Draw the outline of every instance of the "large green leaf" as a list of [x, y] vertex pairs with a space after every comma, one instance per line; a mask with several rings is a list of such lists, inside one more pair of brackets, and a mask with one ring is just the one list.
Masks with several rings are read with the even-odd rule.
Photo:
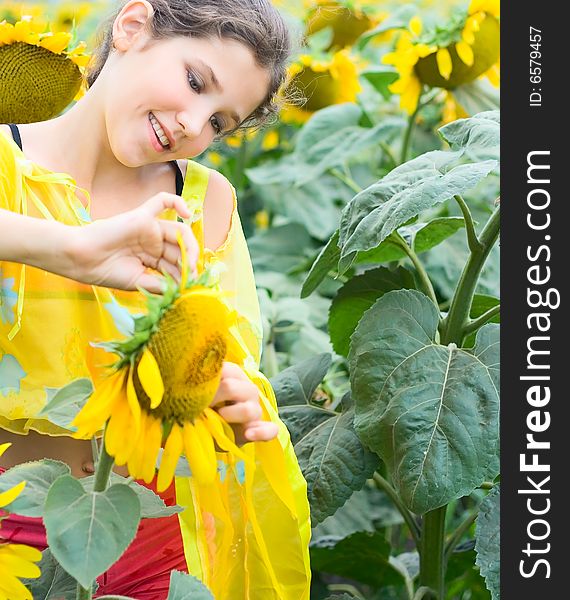
[[339, 130], [349, 127], [357, 126], [362, 114], [362, 110], [357, 104], [351, 103], [343, 103], [326, 107], [316, 112], [299, 131], [296, 141], [295, 148], [296, 157], [310, 154], [315, 146], [322, 142], [322, 140], [330, 136], [337, 134]]
[[301, 298], [306, 298], [316, 290], [319, 285], [326, 277], [331, 270], [336, 268], [340, 255], [340, 248], [338, 247], [339, 231], [337, 230], [326, 244], [321, 250], [314, 262], [303, 284], [301, 291]]
[[453, 149], [464, 148], [471, 146], [480, 146], [490, 148], [500, 147], [500, 114], [498, 110], [492, 110], [479, 113], [471, 117], [457, 120], [449, 123], [445, 125], [438, 130], [440, 134], [450, 145]]
[[312, 569], [349, 578], [378, 588], [390, 585], [404, 585], [404, 578], [401, 572], [392, 566], [390, 562], [390, 546], [386, 539], [386, 533], [382, 532], [357, 532], [344, 539], [332, 538], [322, 538], [312, 543], [310, 548]]
[[331, 305], [329, 315], [329, 331], [334, 350], [340, 355], [347, 356], [349, 351], [350, 338], [363, 314], [384, 294], [390, 291], [400, 289], [411, 289], [415, 288], [414, 278], [411, 272], [400, 266], [395, 271], [384, 267], [380, 267], [375, 269], [371, 269], [349, 280], [339, 291]]
[[388, 88], [388, 86], [397, 80], [399, 76], [397, 71], [394, 67], [383, 65], [373, 65], [373, 66], [366, 68], [361, 74], [366, 80], [370, 82], [375, 89], [382, 94], [382, 95], [387, 101], [392, 94]]
[[[426, 251], [436, 246], [465, 226], [464, 218], [460, 217], [438, 217], [426, 223], [422, 222], [400, 227], [397, 231], [414, 250], [418, 254]], [[393, 236], [389, 236], [376, 248], [366, 251], [358, 252], [355, 262], [367, 264], [374, 263], [382, 263], [399, 260], [407, 256], [401, 246], [393, 240]]]
[[93, 386], [91, 381], [86, 378], [82, 378], [73, 381], [69, 384], [61, 388], [46, 388], [48, 397], [47, 403], [37, 416], [46, 416], [49, 421], [61, 427], [74, 431], [77, 429], [70, 424], [83, 407], [93, 391]]
[[287, 368], [270, 380], [274, 390], [279, 407], [280, 416], [289, 430], [293, 444], [297, 443], [300, 439], [324, 421], [337, 415], [334, 411], [325, 409], [315, 405], [311, 404], [310, 400], [318, 385], [323, 379], [331, 364], [331, 355], [324, 353]]
[[69, 475], [63, 475], [51, 486], [45, 503], [44, 518], [48, 543], [54, 557], [84, 588], [89, 587], [96, 578], [118, 560], [134, 538], [140, 519], [140, 504], [136, 494], [130, 487], [120, 484], [113, 485], [103, 492], [86, 492], [78, 480]]
[[[41, 573], [40, 578], [30, 579], [23, 579], [22, 582], [31, 591], [34, 600], [75, 600], [77, 591], [77, 583], [75, 579], [63, 569], [53, 556], [49, 548], [42, 552], [42, 560], [38, 563]], [[95, 582], [93, 591], [97, 590], [97, 585]]]
[[500, 596], [500, 486], [496, 485], [482, 502], [476, 522], [476, 542], [475, 549], [477, 553], [476, 563], [480, 568], [481, 575], [485, 578], [486, 585], [491, 594], [493, 600], [499, 600]]
[[377, 146], [380, 141], [388, 142], [405, 127], [405, 120], [398, 118], [388, 118], [371, 128], [367, 128], [355, 126], [336, 129], [334, 133], [323, 139], [318, 140], [303, 154], [299, 156], [299, 162], [301, 166], [298, 171], [297, 185], [302, 185], [317, 178], [326, 171], [344, 163], [354, 156], [373, 146]]
[[352, 263], [358, 251], [370, 250], [380, 245], [392, 232], [423, 211], [451, 198], [456, 194], [460, 195], [474, 187], [496, 167], [498, 161], [490, 160], [475, 163], [455, 164], [462, 154], [463, 150], [455, 152], [432, 151], [422, 155], [392, 170], [386, 177], [357, 194], [344, 210], [341, 220], [339, 243], [341, 250], [340, 271], [344, 272]]
[[422, 514], [469, 493], [484, 481], [493, 479], [498, 474], [499, 414], [499, 327], [490, 323], [479, 330], [474, 348], [469, 350], [458, 348], [453, 344], [442, 346], [436, 342], [439, 317], [437, 309], [427, 297], [413, 289], [386, 293], [365, 313], [352, 337], [349, 359], [352, 392], [356, 410], [355, 425], [361, 439], [385, 461], [389, 468], [393, 482], [400, 496], [410, 510]]
[[70, 474], [70, 469], [68, 465], [62, 462], [49, 459], [24, 463], [15, 466], [0, 475], [0, 493], [10, 489], [22, 481], [26, 481], [26, 485], [23, 490], [15, 500], [4, 508], [9, 512], [28, 517], [39, 517], [43, 516], [44, 503], [50, 487], [60, 476]]
[[171, 571], [170, 584], [167, 600], [214, 600], [213, 595], [203, 583], [194, 576], [177, 571]]
[[[111, 473], [109, 484], [121, 484], [128, 485], [136, 494], [140, 503], [141, 518], [160, 518], [174, 515], [183, 511], [183, 507], [178, 505], [168, 506], [165, 504], [164, 500], [150, 489], [115, 473]], [[95, 476], [90, 476], [79, 479], [85, 491], [92, 492], [94, 487], [95, 480]]]
[[302, 471], [308, 485], [308, 495], [311, 508], [312, 524], [318, 524], [344, 504], [354, 491], [361, 489], [366, 481], [376, 469], [379, 462], [377, 456], [363, 446], [353, 427], [354, 409], [344, 407], [345, 411], [341, 414], [334, 413], [306, 432], [295, 444], [295, 451]]

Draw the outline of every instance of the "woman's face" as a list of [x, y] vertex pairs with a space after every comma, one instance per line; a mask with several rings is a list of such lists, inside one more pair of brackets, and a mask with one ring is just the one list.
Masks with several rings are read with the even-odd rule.
[[[200, 155], [217, 136], [234, 128], [257, 108], [266, 97], [269, 84], [269, 72], [256, 65], [253, 54], [245, 45], [230, 39], [177, 37], [149, 42], [145, 32], [123, 46], [120, 40], [116, 42], [117, 50], [111, 54], [112, 68], [108, 70], [105, 99], [105, 117], [110, 146], [117, 159], [129, 167]], [[162, 146], [168, 139], [168, 147]]]

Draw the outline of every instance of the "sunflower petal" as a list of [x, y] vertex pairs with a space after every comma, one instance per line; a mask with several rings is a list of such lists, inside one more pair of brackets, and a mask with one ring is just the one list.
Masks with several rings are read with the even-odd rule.
[[16, 544], [10, 544], [7, 549], [8, 551], [2, 552], [0, 560], [3, 570], [8, 572], [15, 577], [36, 578], [40, 576], [40, 570], [37, 565], [11, 552], [12, 547]]
[[458, 55], [464, 64], [468, 66], [472, 66], [474, 62], [474, 55], [472, 47], [464, 41], [456, 42], [455, 48]]
[[410, 21], [408, 26], [410, 30], [416, 37], [420, 35], [422, 31], [423, 27], [422, 22], [420, 17], [416, 15]]
[[26, 481], [22, 481], [10, 489], [4, 492], [0, 493], [0, 507], [3, 507], [13, 502], [18, 496], [22, 491], [26, 485]]
[[[33, 597], [29, 591], [19, 579], [10, 573], [4, 572], [0, 581], [0, 598], [14, 598], [18, 600], [33, 600]], [[4, 553], [0, 551], [0, 565], [2, 562]]]
[[189, 423], [184, 423], [183, 436], [184, 451], [193, 476], [200, 484], [208, 485], [214, 482], [217, 471], [217, 464], [214, 450], [213, 458], [208, 456], [207, 448], [203, 445], [199, 431], [195, 426]]
[[42, 557], [42, 552], [36, 548], [23, 544], [10, 544], [10, 552], [15, 555], [18, 556], [24, 560], [27, 560], [33, 562], [39, 562]]
[[0, 444], [0, 455], [1, 457], [4, 453], [12, 444], [11, 442], [7, 442], [7, 443]]
[[437, 63], [439, 72], [442, 77], [447, 80], [449, 79], [452, 71], [452, 62], [450, 54], [447, 48], [440, 48], [437, 53], [436, 58]]
[[172, 481], [178, 460], [182, 454], [183, 446], [183, 441], [182, 430], [178, 424], [174, 424], [169, 435], [165, 445], [158, 473], [157, 484], [157, 491], [161, 492], [167, 489]]
[[141, 411], [140, 405], [138, 399], [134, 385], [133, 380], [133, 372], [130, 368], [127, 379], [127, 398], [128, 404], [130, 408], [134, 423], [137, 435], [140, 427]]
[[151, 409], [157, 408], [161, 403], [164, 393], [164, 386], [159, 368], [156, 359], [147, 347], [144, 351], [138, 366], [137, 372], [141, 384], [144, 390], [150, 399], [150, 405]]
[[49, 33], [43, 35], [40, 41], [39, 45], [44, 48], [52, 52], [57, 54], [61, 54], [65, 49], [68, 45], [72, 38], [72, 34], [65, 32], [61, 32], [53, 33], [49, 32]]
[[142, 457], [142, 462], [140, 466], [141, 477], [146, 483], [150, 483], [155, 476], [157, 455], [161, 445], [162, 439], [162, 422], [150, 416], [147, 420], [144, 451]]
[[248, 460], [247, 456], [235, 443], [232, 430], [218, 413], [208, 407], [203, 413], [206, 418], [206, 423], [211, 434], [216, 443], [223, 451], [230, 452], [236, 456], [244, 460]]

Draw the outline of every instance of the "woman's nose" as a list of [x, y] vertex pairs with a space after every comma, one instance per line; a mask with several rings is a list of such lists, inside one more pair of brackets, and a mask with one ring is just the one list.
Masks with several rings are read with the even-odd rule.
[[186, 137], [190, 139], [196, 139], [200, 137], [209, 122], [209, 117], [207, 116], [205, 111], [195, 110], [189, 110], [182, 113], [179, 113], [177, 119]]

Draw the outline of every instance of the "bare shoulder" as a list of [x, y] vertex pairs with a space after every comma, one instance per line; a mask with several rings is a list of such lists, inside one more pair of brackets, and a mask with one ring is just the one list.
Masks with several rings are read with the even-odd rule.
[[225, 176], [211, 168], [204, 204], [204, 243], [205, 247], [211, 250], [216, 250], [223, 244], [227, 237], [231, 226], [231, 222], [234, 206], [234, 198], [231, 186]]

